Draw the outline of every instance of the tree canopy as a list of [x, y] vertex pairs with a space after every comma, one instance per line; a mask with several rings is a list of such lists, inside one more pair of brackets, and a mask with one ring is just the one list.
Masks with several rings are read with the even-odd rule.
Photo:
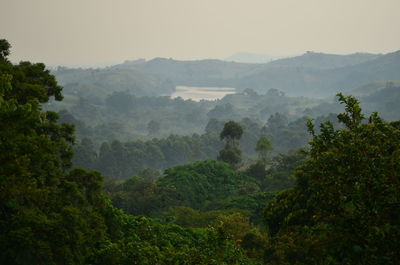
[[346, 127], [337, 131], [329, 120], [321, 125], [321, 134], [315, 134], [313, 124], [309, 121], [309, 130], [313, 136], [309, 158], [296, 172], [296, 186], [280, 194], [267, 205], [265, 216], [267, 227], [272, 237], [271, 244], [267, 247], [266, 260], [271, 264], [396, 264], [399, 259], [398, 247], [400, 243], [400, 200], [398, 195], [400, 191], [399, 179], [400, 165], [400, 127], [398, 122], [385, 122], [374, 112], [365, 123], [359, 103], [354, 97], [338, 94], [339, 101], [345, 105], [346, 112], [337, 116]]
[[[57, 113], [42, 110], [42, 103], [46, 102], [52, 95], [58, 100], [62, 99], [61, 88], [43, 64], [32, 64], [27, 61], [14, 66], [6, 60], [0, 60], [0, 236], [0, 264], [16, 265], [35, 264], [71, 264], [76, 265], [91, 264], [95, 265], [106, 264], [223, 264], [257, 264], [246, 256], [237, 243], [221, 228], [207, 228], [200, 230], [186, 229], [173, 224], [164, 225], [159, 224], [148, 218], [127, 215], [111, 206], [110, 201], [102, 191], [102, 177], [99, 172], [71, 168], [72, 145], [74, 141], [72, 124], [57, 123]], [[124, 148], [116, 141], [113, 146], [115, 150]], [[83, 141], [84, 145], [90, 148], [91, 142]]]
[[265, 136], [261, 136], [258, 140], [256, 144], [256, 148], [255, 149], [259, 154], [260, 159], [265, 163], [267, 160], [267, 156], [269, 152], [273, 149], [272, 145], [269, 139]]
[[230, 147], [236, 146], [236, 140], [239, 140], [241, 137], [243, 133], [243, 129], [241, 125], [240, 124], [236, 122], [231, 120], [226, 123], [225, 124], [223, 129], [220, 134], [221, 141], [222, 140], [226, 140], [226, 144], [229, 148]]

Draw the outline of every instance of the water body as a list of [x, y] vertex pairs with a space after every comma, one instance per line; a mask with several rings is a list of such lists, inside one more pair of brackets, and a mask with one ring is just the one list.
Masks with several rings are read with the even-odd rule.
[[177, 86], [175, 92], [170, 95], [171, 98], [181, 97], [181, 98], [186, 100], [188, 99], [192, 99], [193, 101], [208, 100], [214, 100], [223, 98], [225, 95], [237, 93], [235, 88], [212, 87], [197, 87], [181, 86]]

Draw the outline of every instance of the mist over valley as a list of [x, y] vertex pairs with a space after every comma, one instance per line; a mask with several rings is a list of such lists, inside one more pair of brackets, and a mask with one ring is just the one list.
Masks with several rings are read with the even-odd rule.
[[0, 265], [289, 265], [398, 265], [400, 258], [400, 66], [400, 0], [343, 0], [331, 1], [309, 0], [298, 1], [172, 0], [165, 1], [119, 0], [54, 1], [2, 0], [0, 11], [0, 182]]

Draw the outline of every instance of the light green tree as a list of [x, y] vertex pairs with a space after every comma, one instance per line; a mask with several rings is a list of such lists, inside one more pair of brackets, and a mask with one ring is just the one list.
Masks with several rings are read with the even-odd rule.
[[262, 136], [258, 139], [255, 150], [259, 153], [259, 157], [260, 159], [263, 163], [267, 163], [268, 153], [273, 150], [273, 148], [270, 140], [265, 136]]

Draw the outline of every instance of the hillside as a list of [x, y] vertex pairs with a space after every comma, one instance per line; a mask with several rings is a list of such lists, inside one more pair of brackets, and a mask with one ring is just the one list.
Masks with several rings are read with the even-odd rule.
[[228, 62], [219, 60], [211, 59], [192, 61], [180, 61], [172, 59], [160, 58], [156, 58], [151, 60], [142, 62], [132, 63], [128, 61], [122, 64], [112, 67], [115, 69], [134, 69], [146, 73], [169, 79], [178, 85], [199, 86], [223, 86], [225, 80], [235, 78], [259, 67], [259, 64], [240, 63], [234, 62]]
[[60, 84], [64, 86], [66, 94], [90, 95], [103, 98], [115, 91], [128, 91], [136, 96], [146, 96], [169, 95], [174, 91], [176, 85], [191, 86], [231, 87], [241, 90], [251, 88], [259, 92], [266, 92], [273, 87], [293, 96], [325, 97], [333, 95], [339, 91], [347, 91], [370, 82], [400, 79], [400, 52], [389, 53], [384, 55], [360, 53], [341, 55], [308, 52], [300, 56], [276, 60], [268, 63], [238, 63], [211, 59], [191, 61], [181, 61], [172, 59], [158, 58], [147, 61], [143, 59], [128, 61], [111, 67], [100, 69], [72, 69], [60, 68], [54, 72]]
[[[245, 88], [250, 87], [258, 91], [265, 91], [271, 88], [276, 88], [285, 92], [291, 95], [317, 97], [324, 97], [332, 95], [340, 91], [348, 91], [351, 89], [373, 81], [396, 80], [400, 79], [400, 52], [395, 52], [380, 56], [357, 54], [340, 57], [328, 55], [308, 53], [298, 58], [284, 59], [269, 63], [256, 71], [241, 77], [230, 80], [230, 84], [238, 88]], [[335, 65], [340, 67], [334, 68]]]
[[382, 55], [363, 53], [357, 53], [345, 55], [330, 54], [320, 53], [309, 51], [302, 55], [288, 58], [280, 59], [273, 61], [268, 64], [269, 66], [292, 67], [317, 68], [315, 69], [331, 69], [354, 65], [366, 62], [380, 57]]
[[86, 96], [90, 97], [94, 96], [98, 98], [102, 99], [114, 92], [128, 91], [132, 94], [139, 96], [156, 96], [169, 94], [175, 90], [175, 84], [169, 80], [147, 73], [143, 73], [133, 69], [115, 69], [111, 68], [91, 69], [85, 69], [77, 68], [73, 69], [60, 67], [53, 72], [57, 80], [64, 88], [64, 93], [79, 96]]

